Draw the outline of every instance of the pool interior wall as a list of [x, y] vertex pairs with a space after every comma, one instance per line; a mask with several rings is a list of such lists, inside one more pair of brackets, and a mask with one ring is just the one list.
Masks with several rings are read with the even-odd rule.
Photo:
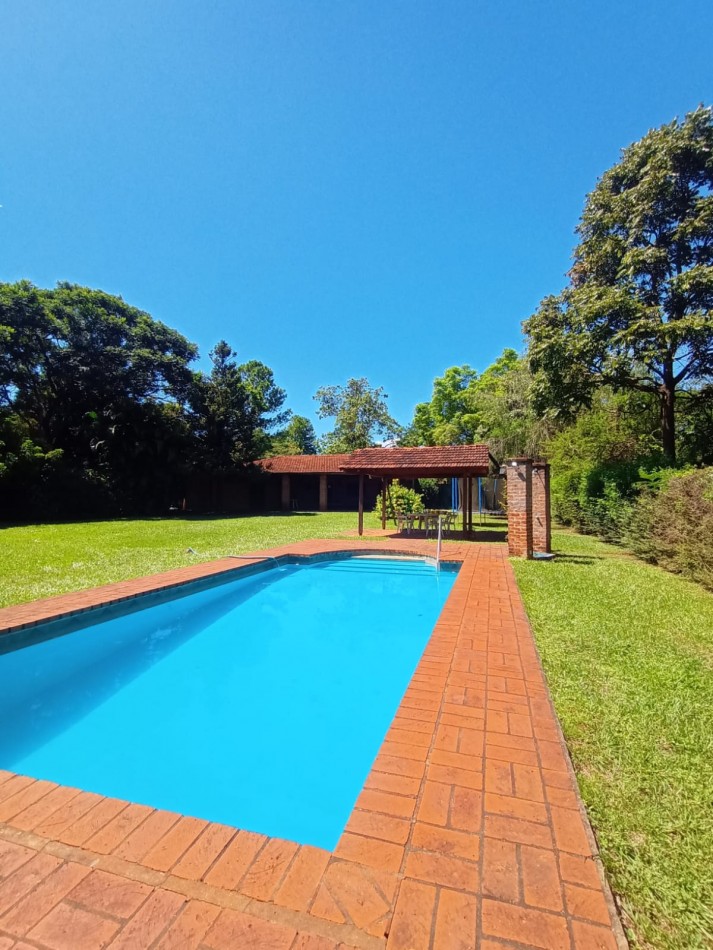
[[0, 654], [0, 767], [94, 792], [333, 850], [457, 574], [452, 564], [439, 571], [423, 561], [354, 557], [285, 564], [278, 568], [240, 571], [236, 580], [181, 588], [172, 595], [134, 599], [128, 609], [106, 608], [23, 632], [15, 642], [40, 641]]

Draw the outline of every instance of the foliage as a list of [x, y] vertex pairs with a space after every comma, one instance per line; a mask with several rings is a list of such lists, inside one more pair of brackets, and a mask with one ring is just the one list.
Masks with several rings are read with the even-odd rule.
[[196, 376], [194, 403], [196, 411], [200, 458], [203, 465], [214, 473], [230, 471], [263, 455], [270, 443], [266, 431], [284, 421], [285, 416], [279, 411], [285, 399], [285, 392], [276, 386], [272, 372], [265, 364], [254, 361], [238, 365], [235, 359], [236, 354], [225, 341], [221, 340], [211, 352], [212, 369], [210, 375]]
[[635, 507], [627, 532], [627, 541], [636, 554], [673, 572], [682, 574], [713, 591], [713, 467], [685, 472], [663, 471], [656, 480], [640, 497]]
[[318, 418], [335, 417], [335, 426], [333, 431], [324, 436], [320, 445], [322, 452], [329, 454], [348, 452], [374, 445], [378, 436], [383, 439], [397, 437], [401, 432], [401, 427], [389, 414], [386, 401], [388, 397], [382, 387], [372, 388], [367, 378], [349, 378], [345, 386], [332, 385], [320, 388], [314, 397], [318, 404]]
[[[197, 349], [182, 336], [116, 296], [62, 282], [53, 290], [40, 290], [25, 282], [0, 285], [0, 333], [4, 342], [0, 366], [0, 427], [4, 433], [0, 457], [4, 470], [0, 505], [6, 512], [44, 518], [58, 513], [116, 511], [126, 504], [150, 505], [165, 484], [180, 476], [183, 430], [170, 406], [186, 399], [193, 378], [188, 366]], [[159, 446], [167, 447], [178, 437], [175, 451], [159, 452]]]
[[596, 394], [592, 408], [582, 412], [570, 426], [562, 430], [549, 441], [546, 451], [552, 467], [551, 487], [553, 516], [562, 523], [599, 536], [606, 540], [619, 540], [626, 527], [637, 492], [642, 470], [652, 470], [661, 464], [662, 457], [653, 436], [645, 433], [655, 423], [645, 397], [615, 394], [603, 390]]
[[0, 490], [8, 502], [9, 510], [21, 511], [23, 507], [35, 507], [37, 491], [46, 490], [52, 484], [61, 468], [63, 454], [61, 449], [46, 451], [32, 439], [29, 428], [19, 416], [10, 411], [0, 412]]
[[62, 282], [54, 291], [37, 291], [24, 281], [17, 285], [2, 285], [2, 324], [13, 324], [10, 346], [11, 367], [5, 374], [5, 398], [16, 414], [31, 422], [39, 443], [48, 448], [62, 448], [69, 461], [82, 462], [97, 448], [117, 438], [117, 428], [128, 409], [137, 403], [185, 397], [192, 378], [187, 364], [196, 356], [196, 347], [176, 332], [115, 296]]
[[438, 506], [438, 500], [444, 485], [450, 485], [450, 479], [438, 478], [419, 478], [417, 481], [419, 492], [422, 496], [425, 506], [434, 508]]
[[291, 415], [286, 427], [272, 436], [268, 453], [271, 456], [305, 454], [317, 454], [317, 437], [313, 426], [309, 419], [300, 415]]
[[[405, 514], [423, 511], [424, 507], [422, 494], [401, 484], [398, 479], [394, 479], [388, 488], [386, 496], [386, 514], [388, 519], [393, 520], [397, 514]], [[378, 494], [373, 512], [380, 515], [382, 510], [382, 493]]]
[[677, 400], [676, 412], [677, 457], [681, 463], [693, 465], [713, 465], [713, 383], [701, 384], [699, 390], [687, 392], [686, 398]]
[[623, 151], [621, 161], [603, 175], [588, 198], [578, 229], [579, 240], [568, 288], [557, 297], [547, 297], [527, 323], [530, 363], [535, 375], [536, 407], [570, 419], [581, 407], [589, 405], [596, 387], [606, 383], [618, 391], [633, 390], [650, 393], [658, 400], [663, 450], [670, 463], [675, 460], [675, 396], [681, 390], [693, 389], [713, 371], [713, 113], [703, 106], [682, 119], [653, 131]]
[[621, 907], [632, 947], [672, 950], [709, 948], [713, 924], [713, 876], [709, 854], [713, 853], [713, 825], [710, 820], [710, 791], [713, 781], [713, 597], [696, 585], [647, 565], [591, 538], [554, 532], [555, 560], [551, 563], [512, 561], [578, 778], [580, 790], [594, 828], [607, 875]]
[[237, 366], [231, 348], [222, 341], [213, 352], [213, 372], [208, 376], [190, 370], [198, 349], [182, 335], [117, 297], [101, 291], [61, 282], [54, 290], [38, 289], [25, 280], [15, 284], [0, 284], [0, 516], [46, 517], [166, 510], [190, 471], [222, 471], [258, 457], [267, 445], [269, 429], [286, 421], [280, 410], [286, 394], [275, 384], [271, 369], [255, 360]]
[[652, 436], [642, 435], [643, 421], [648, 415], [650, 426], [654, 422], [652, 408], [640, 405], [638, 414], [633, 403], [645, 397], [601, 392], [595, 396], [594, 408], [581, 412], [573, 424], [563, 430], [549, 442], [548, 453], [552, 466], [552, 511], [556, 519], [585, 533], [592, 533], [607, 541], [623, 543], [641, 557], [713, 589], [713, 468], [688, 471], [662, 467], [664, 459]]
[[554, 429], [552, 423], [535, 417], [529, 394], [531, 379], [527, 362], [512, 349], [506, 348], [496, 361], [480, 375], [468, 365], [450, 368], [434, 382], [431, 402], [417, 404], [404, 444], [415, 445], [469, 444], [479, 441], [487, 442], [495, 456], [502, 459], [512, 455], [539, 455], [544, 440]]
[[535, 457], [541, 454], [544, 442], [556, 430], [551, 421], [538, 417], [534, 412], [530, 395], [532, 379], [527, 362], [511, 349], [505, 349], [499, 358], [482, 373], [472, 386], [472, 400], [474, 411], [479, 420], [478, 439], [487, 443], [493, 455], [500, 460], [519, 455]]
[[442, 377], [434, 379], [431, 403], [422, 403], [416, 406], [414, 418], [407, 441], [411, 444], [420, 445], [470, 444], [474, 442], [478, 423], [477, 418], [473, 415], [469, 397], [469, 387], [477, 378], [477, 373], [468, 364], [448, 368]]
[[39, 290], [26, 280], [13, 284], [0, 283], [0, 407], [6, 408], [12, 405], [17, 393], [30, 390], [42, 364], [46, 340], [55, 338], [59, 329], [55, 320], [47, 308]]

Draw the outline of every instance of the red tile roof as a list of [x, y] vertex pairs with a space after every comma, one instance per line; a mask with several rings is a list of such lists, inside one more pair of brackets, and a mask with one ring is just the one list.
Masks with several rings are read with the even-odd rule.
[[288, 455], [271, 457], [258, 460], [256, 464], [266, 472], [277, 474], [341, 473], [341, 466], [352, 457], [348, 454], [334, 454], [332, 455]]
[[443, 477], [469, 474], [476, 475], [483, 475], [488, 473], [490, 462], [489, 448], [486, 444], [471, 445], [399, 448], [374, 448], [358, 450], [352, 453], [342, 467], [347, 472], [358, 472], [399, 477]]
[[255, 462], [263, 471], [274, 474], [354, 474], [361, 473], [405, 478], [428, 477], [441, 477], [488, 474], [490, 461], [488, 446], [484, 444], [471, 445], [404, 448], [372, 448], [358, 450], [352, 453], [329, 455], [287, 455], [261, 459]]

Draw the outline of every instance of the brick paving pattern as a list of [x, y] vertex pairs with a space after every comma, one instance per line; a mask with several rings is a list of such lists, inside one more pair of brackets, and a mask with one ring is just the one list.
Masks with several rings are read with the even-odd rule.
[[[503, 545], [444, 544], [444, 556], [463, 565], [336, 849], [331, 852], [116, 800], [0, 771], [0, 950], [138, 950], [142, 948], [218, 950], [480, 950], [615, 950], [626, 945], [597, 857], [515, 580]], [[241, 569], [225, 560], [0, 611], [0, 631], [217, 573]], [[270, 550], [270, 554], [310, 555], [339, 550], [370, 551], [369, 542], [311, 542]], [[397, 540], [370, 545], [373, 553], [433, 554], [433, 543]]]

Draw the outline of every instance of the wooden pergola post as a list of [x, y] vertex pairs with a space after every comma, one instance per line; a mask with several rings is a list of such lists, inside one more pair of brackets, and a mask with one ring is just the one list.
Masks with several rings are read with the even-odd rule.
[[460, 480], [460, 500], [462, 515], [462, 523], [463, 535], [465, 539], [467, 525], [467, 480], [464, 475]]
[[468, 506], [469, 502], [468, 493], [470, 486], [469, 480], [467, 475], [463, 475], [463, 537], [468, 538]]
[[386, 527], [386, 501], [387, 479], [382, 477], [382, 495], [381, 518], [381, 525], [383, 531]]
[[358, 501], [358, 532], [359, 536], [363, 536], [364, 506], [364, 474], [359, 474]]

